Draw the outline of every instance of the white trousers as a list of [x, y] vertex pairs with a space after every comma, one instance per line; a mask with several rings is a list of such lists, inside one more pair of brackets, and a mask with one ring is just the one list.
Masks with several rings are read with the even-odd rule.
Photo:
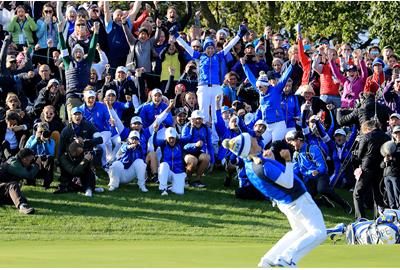
[[[197, 97], [198, 99], [199, 109], [205, 117], [204, 122], [212, 122], [216, 122], [216, 101], [215, 99], [217, 95], [222, 95], [223, 93], [222, 87], [219, 85], [214, 85], [210, 87], [202, 85], [203, 86], [198, 86]], [[218, 142], [219, 139], [214, 124], [211, 128], [212, 132], [212, 142]], [[222, 105], [222, 100], [221, 98], [220, 105]], [[211, 107], [211, 116], [210, 113], [210, 105]]]
[[170, 167], [168, 163], [164, 162], [160, 164], [158, 172], [159, 186], [159, 190], [163, 190], [167, 189], [168, 183], [168, 182], [172, 182], [172, 186], [171, 191], [177, 194], [184, 194], [184, 191], [186, 174], [185, 172], [178, 174], [173, 173], [170, 169]]
[[321, 211], [315, 203], [309, 193], [306, 193], [290, 204], [277, 203], [279, 208], [287, 217], [292, 230], [285, 234], [261, 259], [259, 266], [262, 267], [268, 266], [268, 262], [277, 263], [279, 259], [283, 259], [289, 263], [293, 262], [296, 263], [309, 252], [323, 242], [327, 238], [326, 229]]
[[137, 178], [139, 187], [143, 187], [145, 184], [145, 180], [146, 166], [145, 162], [141, 159], [136, 159], [128, 169], [124, 169], [124, 164], [120, 161], [116, 161], [110, 166], [109, 175], [110, 181], [108, 186], [118, 188], [120, 184], [124, 184], [133, 181], [133, 179]]
[[[210, 119], [211, 119], [209, 111], [211, 105], [211, 115], [214, 121], [215, 119], [216, 121], [216, 99], [215, 101], [216, 96], [221, 94], [223, 93], [222, 89], [220, 85], [214, 85], [210, 87], [202, 85], [203, 86], [198, 86], [197, 97], [198, 99], [199, 109], [205, 117], [205, 122], [211, 122]], [[222, 98], [221, 100], [221, 105], [222, 103]]]
[[263, 139], [265, 144], [269, 143], [269, 142], [272, 138], [272, 142], [278, 141], [284, 139], [286, 134], [286, 125], [285, 121], [279, 121], [281, 122], [270, 123], [272, 124], [267, 124], [267, 128], [263, 135]]
[[107, 157], [112, 155], [112, 151], [111, 132], [109, 131], [104, 131], [100, 132], [97, 132], [93, 134], [93, 138], [102, 137], [103, 141], [103, 143], [98, 146], [103, 150], [102, 157], [102, 166], [106, 165], [107, 163]]

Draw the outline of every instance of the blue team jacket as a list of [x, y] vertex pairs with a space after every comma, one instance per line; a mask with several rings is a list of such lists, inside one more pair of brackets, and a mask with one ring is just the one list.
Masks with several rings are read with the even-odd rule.
[[256, 86], [256, 79], [246, 63], [243, 67], [245, 73], [248, 79], [254, 88], [259, 92], [260, 96], [260, 108], [262, 115], [262, 119], [269, 123], [273, 123], [283, 121], [285, 120], [284, 113], [281, 107], [281, 95], [282, 91], [291, 75], [293, 69], [292, 64], [287, 68], [284, 73], [275, 86], [269, 86], [265, 95], [261, 93]]
[[[310, 145], [309, 151], [310, 157], [306, 154], [307, 147], [307, 143], [304, 143], [302, 147], [298, 153], [298, 157], [294, 157], [294, 172], [299, 175], [299, 174], [303, 176], [304, 183], [311, 179], [315, 179], [321, 175], [329, 173], [328, 172], [327, 164], [319, 147], [315, 145]], [[316, 170], [320, 173], [316, 176], [312, 176], [312, 171]]]
[[109, 122], [110, 116], [107, 107], [103, 104], [99, 102], [95, 102], [94, 106], [91, 109], [87, 107], [85, 103], [80, 106], [80, 107], [83, 112], [83, 117], [84, 117], [86, 121], [91, 122], [96, 128], [98, 132], [106, 131], [110, 131], [111, 129]]
[[161, 162], [167, 162], [170, 167], [170, 169], [173, 173], [178, 174], [185, 172], [184, 154], [183, 147], [184, 143], [180, 140], [178, 139], [173, 147], [172, 147], [168, 144], [166, 140], [161, 140], [157, 139], [157, 134], [155, 133], [154, 132], [153, 137], [154, 148], [160, 147], [161, 149], [162, 157], [160, 161]]
[[[241, 133], [238, 131], [234, 131], [230, 129], [225, 126], [225, 121], [223, 120], [221, 111], [220, 109], [216, 111], [217, 116], [217, 120], [214, 124], [220, 141], [222, 141], [225, 139], [230, 139], [235, 137], [239, 135]], [[220, 161], [225, 158], [227, 161], [231, 155], [233, 155], [231, 151], [228, 150], [221, 146], [220, 145], [218, 152], [217, 157]]]
[[224, 50], [216, 53], [210, 57], [203, 53], [197, 52], [199, 51], [194, 51], [192, 59], [199, 59], [199, 78], [198, 76], [199, 85], [221, 85], [220, 74], [220, 62], [224, 62]]
[[[187, 142], [184, 147], [185, 151], [190, 154], [197, 155], [201, 153], [208, 153], [211, 158], [211, 164], [214, 164], [215, 160], [214, 155], [214, 150], [213, 148], [210, 128], [209, 128], [204, 124], [201, 125], [200, 128], [192, 127], [190, 122], [183, 127], [181, 138], [184, 142]], [[203, 140], [203, 145], [201, 148], [197, 148], [195, 145], [199, 140]]]
[[[143, 124], [143, 127], [146, 128], [150, 126], [155, 120], [157, 116], [163, 112], [168, 106], [168, 105], [162, 102], [156, 107], [154, 103], [153, 102], [149, 102], [149, 103], [144, 104], [140, 112], [140, 116], [142, 120]], [[166, 118], [163, 122], [163, 123], [166, 127], [173, 126], [173, 118], [171, 113], [168, 113], [168, 114]]]
[[296, 120], [294, 120], [294, 117], [300, 117], [301, 113], [300, 112], [300, 108], [298, 100], [296, 96], [294, 95], [289, 95], [287, 96], [282, 93], [282, 97], [281, 106], [284, 113], [285, 119], [286, 124], [287, 128], [292, 128], [296, 126]]
[[120, 152], [124, 154], [118, 159], [118, 160], [123, 163], [124, 167], [124, 169], [128, 169], [133, 163], [136, 159], [140, 159], [145, 160], [145, 157], [146, 153], [140, 145], [133, 149], [128, 149], [128, 144], [123, 144], [120, 149]]
[[248, 179], [253, 185], [256, 188], [261, 192], [267, 197], [271, 199], [280, 203], [287, 204], [291, 203], [297, 199], [305, 193], [306, 193], [306, 189], [303, 182], [295, 175], [293, 181], [293, 187], [289, 189], [283, 187], [275, 183], [278, 179], [281, 174], [285, 172], [285, 167], [277, 161], [259, 156], [263, 160], [262, 164], [256, 165], [253, 161], [248, 159], [244, 159], [245, 166], [246, 172]]

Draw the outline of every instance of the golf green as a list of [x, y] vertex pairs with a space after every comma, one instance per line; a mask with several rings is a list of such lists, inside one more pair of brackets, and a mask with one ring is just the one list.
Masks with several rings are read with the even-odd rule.
[[[271, 245], [258, 243], [198, 241], [107, 241], [101, 240], [81, 241], [62, 240], [58, 241], [1, 241], [0, 246], [0, 267], [87, 267], [226, 267], [230, 268], [243, 267], [256, 267], [260, 258]], [[326, 243], [317, 248], [303, 259], [298, 266], [305, 267], [396, 267], [400, 246], [357, 246], [335, 245]]]

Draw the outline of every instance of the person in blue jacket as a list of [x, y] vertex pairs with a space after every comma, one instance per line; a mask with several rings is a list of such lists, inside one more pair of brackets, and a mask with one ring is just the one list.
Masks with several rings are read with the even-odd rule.
[[204, 123], [204, 115], [198, 110], [193, 111], [189, 122], [185, 125], [182, 131], [181, 140], [187, 142], [184, 147], [185, 153], [186, 153], [185, 157], [186, 169], [189, 179], [193, 173], [196, 172], [196, 180], [190, 183], [192, 186], [202, 188], [207, 186], [201, 182], [201, 178], [206, 169], [210, 166], [214, 164], [214, 150], [211, 139], [211, 131], [209, 127]]
[[[140, 116], [142, 120], [143, 124], [143, 128], [146, 128], [152, 125], [156, 119], [158, 115], [159, 115], [169, 106], [163, 102], [162, 101], [162, 92], [160, 89], [156, 88], [151, 91], [151, 93], [152, 101], [150, 102], [145, 104], [142, 108], [140, 112]], [[161, 124], [161, 127], [165, 127], [168, 127], [173, 126], [173, 118], [171, 113], [168, 113], [167, 117], [165, 119]], [[159, 132], [161, 132], [162, 130], [162, 136], [163, 135], [165, 131], [160, 128]]]
[[283, 140], [286, 133], [286, 129], [285, 116], [281, 106], [282, 92], [292, 72], [292, 68], [295, 63], [294, 57], [292, 57], [290, 66], [285, 71], [277, 82], [274, 78], [270, 78], [264, 73], [262, 72], [257, 80], [242, 57], [240, 60], [247, 78], [260, 95], [260, 113], [257, 114], [257, 119], [259, 119], [261, 113], [261, 117], [267, 124], [267, 132], [271, 134], [272, 141]]
[[31, 149], [35, 154], [38, 163], [40, 163], [38, 175], [37, 173], [36, 178], [44, 178], [43, 185], [45, 189], [49, 188], [53, 180], [54, 176], [54, 165], [55, 147], [55, 143], [54, 139], [50, 138], [51, 133], [50, 132], [48, 124], [41, 122], [34, 126], [35, 132], [27, 141], [25, 147]]
[[289, 78], [288, 82], [286, 84], [282, 93], [281, 107], [282, 107], [285, 116], [285, 120], [287, 129], [286, 132], [297, 129], [296, 128], [296, 122], [300, 120], [301, 118], [300, 107], [297, 96], [293, 94], [292, 90], [293, 80]]
[[118, 188], [121, 183], [127, 183], [131, 182], [134, 178], [138, 178], [138, 183], [139, 189], [143, 192], [149, 192], [145, 185], [145, 181], [146, 165], [144, 160], [146, 153], [141, 145], [140, 139], [140, 135], [138, 131], [132, 131], [128, 137], [128, 141], [121, 146], [120, 153], [120, 158], [112, 163], [109, 170], [109, 176], [110, 180], [108, 185], [109, 187], [109, 191], [113, 191]]
[[326, 200], [331, 203], [332, 201], [340, 205], [346, 213], [351, 214], [352, 212], [352, 208], [349, 203], [340, 197], [329, 185], [329, 181], [328, 170], [325, 159], [320, 149], [317, 145], [308, 145], [304, 140], [304, 136], [301, 131], [292, 131], [286, 135], [286, 139], [289, 144], [292, 145], [295, 150], [293, 157], [294, 162], [294, 171], [297, 175], [302, 176], [304, 183], [306, 183], [308, 190], [313, 197], [319, 194], [323, 195]]
[[[221, 78], [220, 63], [237, 42], [248, 32], [246, 25], [240, 25], [238, 33], [221, 51], [217, 52], [216, 51], [215, 43], [213, 39], [208, 37], [203, 41], [203, 52], [194, 51], [182, 38], [179, 37], [177, 26], [172, 27], [169, 31], [171, 35], [175, 37], [179, 45], [183, 47], [193, 60], [199, 60], [199, 68], [198, 87], [197, 94], [200, 112], [204, 115], [204, 122], [211, 122], [209, 118], [215, 119], [215, 97], [223, 92], [221, 87], [222, 83]], [[211, 118], [210, 116], [209, 111], [211, 105]]]
[[[237, 136], [241, 133], [238, 123], [239, 119], [235, 114], [231, 116], [228, 121], [228, 127], [227, 127], [223, 118], [221, 110], [220, 101], [222, 99], [222, 95], [218, 95], [216, 98], [216, 107], [217, 105], [216, 114], [216, 121], [214, 124], [219, 138], [221, 142], [225, 139], [230, 139]], [[217, 157], [218, 159], [224, 167], [227, 174], [224, 182], [224, 186], [230, 186], [233, 177], [236, 172], [236, 168], [235, 164], [232, 164], [230, 159], [233, 154], [229, 151], [223, 147], [219, 147]]]
[[281, 212], [285, 214], [291, 226], [292, 230], [285, 234], [261, 259], [258, 265], [260, 267], [271, 267], [275, 266], [286, 267], [295, 267], [299, 260], [320, 244], [326, 239], [326, 229], [321, 211], [308, 193], [304, 184], [294, 173], [289, 150], [284, 150], [280, 151], [280, 155], [286, 162], [286, 167], [275, 160], [272, 153], [268, 158], [263, 156], [262, 149], [258, 144], [257, 140], [253, 138], [247, 133], [243, 133], [232, 139], [227, 139], [223, 141], [222, 145], [244, 161], [246, 174], [250, 182], [262, 193], [276, 203]]
[[170, 191], [176, 194], [183, 195], [184, 191], [186, 175], [185, 169], [184, 154], [184, 150], [183, 150], [185, 142], [179, 139], [176, 129], [172, 127], [166, 129], [165, 135], [166, 139], [162, 140], [157, 139], [156, 132], [157, 134], [157, 128], [154, 129], [153, 138], [154, 148], [160, 147], [162, 155], [158, 172], [159, 178], [159, 190], [161, 191], [161, 195], [164, 196], [168, 195], [168, 182], [173, 182]]
[[111, 156], [112, 152], [111, 132], [110, 121], [110, 115], [108, 110], [106, 106], [102, 103], [96, 101], [96, 93], [91, 90], [85, 90], [84, 93], [84, 103], [79, 108], [81, 109], [84, 119], [94, 125], [97, 131], [93, 136], [95, 138], [102, 137], [103, 143], [99, 145], [103, 152], [102, 155], [102, 160], [101, 160], [103, 168], [106, 168], [107, 164], [107, 158]]

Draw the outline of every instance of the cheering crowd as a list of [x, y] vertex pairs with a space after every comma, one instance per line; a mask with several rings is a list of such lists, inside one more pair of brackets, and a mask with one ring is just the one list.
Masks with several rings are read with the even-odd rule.
[[[100, 169], [108, 175], [108, 193], [118, 189], [120, 185], [136, 181], [141, 192], [150, 192], [145, 184], [157, 182], [160, 195], [184, 194], [187, 186], [206, 188], [203, 177], [219, 170], [226, 172], [226, 177], [220, 181], [220, 185], [236, 187], [235, 194], [238, 199], [273, 199], [249, 180], [243, 160], [237, 153], [243, 153], [244, 149], [234, 149], [236, 145], [223, 145], [223, 141], [247, 133], [256, 140], [265, 159], [273, 159], [282, 165], [289, 160], [293, 163], [293, 172], [302, 182], [318, 206], [331, 207], [339, 206], [348, 214], [354, 213], [356, 218], [366, 217], [365, 209], [381, 207], [400, 208], [400, 64], [392, 47], [374, 45], [365, 50], [353, 48], [349, 43], [336, 43], [324, 37], [316, 41], [303, 36], [300, 23], [296, 28], [296, 41], [292, 42], [266, 25], [263, 34], [249, 29], [246, 20], [235, 29], [209, 29], [201, 25], [201, 12], [193, 12], [192, 2], [185, 2], [185, 11], [169, 6], [166, 14], [160, 14], [160, 3], [146, 4], [136, 1], [130, 5], [129, 10], [111, 9], [109, 1], [72, 6], [65, 2], [0, 2], [0, 159], [0, 203], [14, 203], [21, 213], [32, 214], [34, 210], [21, 192], [21, 183], [32, 186], [42, 182], [45, 189], [56, 186], [54, 193], [81, 192], [90, 197], [104, 189], [95, 186]], [[348, 202], [335, 192], [339, 188], [352, 192], [354, 202]], [[54, 180], [57, 169], [61, 176]]]

